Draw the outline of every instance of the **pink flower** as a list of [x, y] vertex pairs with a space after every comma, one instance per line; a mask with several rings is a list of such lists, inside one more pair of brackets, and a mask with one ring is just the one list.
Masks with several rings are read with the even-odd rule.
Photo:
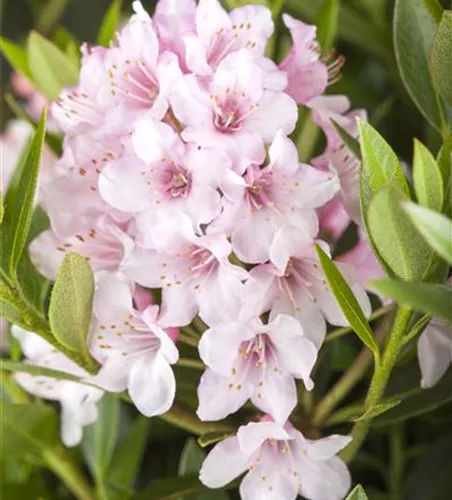
[[160, 247], [155, 250], [147, 250], [136, 247], [124, 263], [124, 270], [131, 279], [144, 286], [151, 288], [163, 288], [162, 301], [161, 324], [174, 327], [183, 326], [190, 323], [198, 311], [202, 319], [210, 324], [235, 318], [240, 307], [243, 286], [242, 282], [248, 275], [245, 270], [230, 263], [228, 258], [231, 253], [231, 246], [224, 234], [213, 234], [198, 236], [193, 232], [192, 225], [187, 216], [179, 216], [154, 226], [155, 243]]
[[279, 130], [269, 150], [270, 163], [263, 168], [255, 164], [249, 165], [243, 177], [236, 176], [235, 181], [231, 180], [225, 190], [224, 211], [216, 225], [231, 231], [231, 240], [234, 251], [242, 261], [250, 263], [258, 263], [268, 261], [270, 246], [275, 234], [282, 225], [289, 223], [306, 229], [309, 233], [318, 231], [318, 219], [313, 209], [321, 206], [334, 196], [338, 188], [337, 180], [335, 175], [322, 172], [307, 165], [298, 163], [298, 155], [292, 142]]
[[184, 37], [186, 53], [187, 65], [192, 72], [199, 75], [210, 75], [215, 68], [230, 54], [246, 48], [256, 57], [263, 57], [267, 41], [273, 33], [274, 27], [270, 10], [266, 7], [249, 5], [237, 8], [228, 13], [222, 7], [218, 0], [200, 0], [196, 13], [196, 34], [188, 35]]
[[78, 219], [75, 227], [69, 224], [63, 234], [51, 229], [43, 232], [32, 242], [29, 248], [31, 260], [38, 270], [49, 279], [54, 280], [60, 265], [67, 252], [77, 252], [86, 258], [94, 271], [105, 270], [115, 271], [119, 268], [122, 261], [131, 250], [133, 246], [131, 238], [116, 224], [107, 215], [88, 216]]
[[319, 216], [320, 229], [323, 239], [329, 242], [334, 243], [338, 242], [340, 238], [351, 222], [351, 220], [345, 209], [340, 196], [336, 196], [325, 205], [320, 208], [318, 212]]
[[[297, 227], [287, 225], [278, 230], [270, 247], [270, 263], [255, 267], [250, 273], [251, 277], [245, 285], [245, 295], [254, 300], [260, 313], [271, 310], [270, 319], [280, 314], [289, 314], [298, 320], [302, 326], [307, 338], [313, 341], [318, 349], [321, 345], [326, 332], [326, 320], [331, 324], [344, 326], [348, 323], [327, 283], [316, 253], [314, 249], [315, 233], [307, 233]], [[352, 269], [342, 264], [339, 268], [348, 280], [355, 295], [366, 315], [370, 315], [371, 309], [370, 302], [362, 286], [358, 284], [357, 279]]]
[[147, 416], [152, 416], [164, 413], [172, 406], [175, 394], [175, 378], [170, 365], [178, 361], [178, 350], [158, 321], [158, 306], [148, 306], [142, 313], [133, 308], [130, 285], [116, 275], [106, 273], [100, 277], [95, 295], [94, 310], [95, 318], [91, 335], [91, 347], [94, 353], [103, 366], [94, 379], [96, 384], [112, 392], [120, 392], [127, 389], [132, 400], [140, 412]]
[[293, 131], [297, 118], [297, 105], [288, 95], [281, 91], [285, 85], [285, 79], [283, 74], [268, 73], [268, 67], [265, 71], [253, 58], [248, 50], [241, 50], [227, 56], [219, 65], [211, 81], [204, 85], [193, 75], [185, 75], [175, 86], [169, 98], [174, 112], [179, 121], [186, 126], [182, 134], [184, 140], [194, 142], [203, 147], [220, 149], [227, 152], [236, 163], [238, 170], [243, 170], [250, 163], [260, 164], [264, 161], [265, 155], [264, 143], [272, 141], [277, 131], [281, 128], [287, 135]]
[[446, 372], [448, 368], [452, 363], [452, 332], [445, 322], [437, 318], [433, 318], [425, 329], [418, 341], [417, 354], [422, 376], [421, 383], [421, 388], [426, 389], [433, 387], [441, 378]]
[[210, 488], [218, 488], [224, 486], [243, 473], [247, 472], [239, 487], [242, 500], [295, 500], [299, 494], [310, 500], [342, 500], [350, 488], [351, 480], [347, 466], [335, 455], [352, 440], [347, 436], [334, 435], [318, 440], [308, 440], [288, 422], [285, 426], [271, 421], [262, 421], [258, 423], [250, 423], [239, 428], [237, 436], [227, 438], [213, 448], [203, 463], [200, 474], [201, 481]]
[[97, 412], [96, 403], [102, 398], [104, 391], [90, 384], [94, 383], [91, 376], [71, 360], [55, 349], [43, 339], [37, 335], [14, 325], [12, 329], [13, 336], [21, 343], [22, 350], [26, 356], [25, 363], [40, 367], [49, 368], [82, 378], [88, 383], [84, 384], [71, 381], [55, 379], [47, 376], [39, 376], [21, 372], [15, 373], [15, 379], [24, 390], [38, 397], [61, 402], [61, 436], [63, 443], [67, 446], [76, 446], [82, 440], [83, 427], [94, 423], [97, 418]]
[[328, 83], [328, 69], [324, 62], [319, 59], [320, 49], [316, 39], [316, 27], [304, 23], [284, 13], [283, 20], [285, 25], [290, 30], [293, 41], [293, 46], [289, 54], [286, 58], [280, 65], [280, 69], [286, 72], [288, 76], [288, 85], [285, 91], [300, 104], [306, 104], [314, 98], [322, 94]]
[[242, 314], [238, 321], [219, 324], [204, 332], [199, 345], [200, 356], [208, 368], [202, 377], [198, 390], [199, 405], [197, 413], [202, 420], [219, 420], [236, 411], [249, 399], [261, 410], [270, 414], [277, 422], [284, 423], [296, 405], [297, 399], [295, 378], [302, 379], [307, 389], [312, 390], [313, 384], [310, 374], [318, 354], [313, 343], [306, 339], [298, 322], [289, 316], [279, 315], [266, 326], [256, 317], [245, 318]]
[[99, 185], [102, 196], [111, 205], [125, 212], [139, 213], [149, 209], [150, 215], [144, 213], [144, 218], [152, 219], [156, 212], [170, 214], [176, 212], [188, 214], [196, 227], [208, 223], [221, 212], [220, 194], [215, 189], [222, 170], [229, 169], [230, 161], [226, 154], [215, 150], [199, 149], [193, 144], [184, 144], [174, 130], [168, 125], [148, 119], [137, 121], [132, 139], [135, 152], [139, 159], [133, 153], [127, 158], [112, 162], [102, 172]]

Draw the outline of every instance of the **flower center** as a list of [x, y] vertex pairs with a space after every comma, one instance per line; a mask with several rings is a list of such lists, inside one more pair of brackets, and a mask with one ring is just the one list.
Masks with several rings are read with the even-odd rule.
[[189, 269], [192, 273], [195, 272], [201, 273], [205, 276], [208, 275], [218, 267], [218, 262], [214, 255], [208, 249], [201, 247], [197, 247], [193, 245], [188, 248], [188, 254], [190, 261], [190, 265]]
[[257, 167], [250, 167], [245, 175], [245, 179], [248, 185], [245, 194], [245, 198], [251, 211], [255, 209], [259, 210], [265, 207], [273, 208], [275, 205], [274, 201], [271, 199], [272, 195], [272, 187], [273, 181], [271, 173], [261, 170]]

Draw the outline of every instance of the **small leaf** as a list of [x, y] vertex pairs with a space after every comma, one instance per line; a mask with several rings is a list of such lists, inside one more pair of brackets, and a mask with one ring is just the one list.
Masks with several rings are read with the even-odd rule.
[[73, 86], [77, 83], [78, 77], [78, 68], [71, 59], [54, 44], [36, 32], [32, 30], [27, 42], [27, 47], [28, 63], [36, 86], [52, 101], [56, 99], [63, 88]]
[[87, 346], [87, 341], [91, 320], [94, 289], [94, 279], [92, 271], [86, 260], [81, 256], [75, 253], [67, 253], [60, 267], [51, 296], [49, 311], [49, 319], [52, 332], [57, 340], [67, 348], [89, 358]]
[[360, 160], [362, 159], [359, 141], [340, 125], [336, 122], [332, 120], [332, 122], [337, 132], [345, 144], [354, 155]]
[[449, 106], [452, 106], [452, 17], [452, 11], [445, 10], [443, 14], [436, 33], [431, 52], [430, 63], [430, 68], [434, 84], [440, 95]]
[[421, 283], [407, 283], [402, 281], [390, 280], [381, 280], [372, 282], [372, 287], [386, 296], [390, 297], [417, 310], [439, 317], [452, 324], [452, 312], [451, 308], [452, 298], [452, 290], [448, 285]]
[[118, 28], [121, 18], [121, 12], [122, 0], [113, 0], [102, 21], [101, 27], [98, 34], [97, 39], [97, 44], [103, 46], [108, 47], [110, 42], [113, 38]]
[[392, 274], [407, 281], [422, 280], [430, 265], [433, 253], [420, 236], [411, 222], [401, 209], [401, 202], [405, 200], [398, 190], [390, 186], [378, 192], [371, 202], [368, 213], [368, 229], [372, 240], [379, 254]]
[[421, 207], [411, 202], [407, 202], [403, 204], [403, 209], [408, 215], [415, 227], [433, 249], [448, 263], [452, 266], [452, 221], [443, 215], [427, 208]]
[[140, 415], [135, 418], [135, 419], [123, 437], [118, 443], [112, 459], [107, 478], [110, 484], [120, 485], [126, 488], [133, 488], [146, 447], [151, 425], [151, 420]]
[[228, 432], [214, 432], [203, 435], [199, 437], [197, 441], [199, 445], [203, 448], [204, 448], [212, 444], [214, 444], [234, 434], [234, 433], [235, 432], [232, 431]]
[[401, 400], [393, 400], [379, 403], [365, 411], [361, 416], [356, 417], [352, 418], [352, 421], [359, 421], [372, 419], [399, 405], [401, 402]]
[[415, 140], [414, 150], [413, 173], [414, 187], [417, 199], [420, 205], [441, 212], [444, 200], [443, 185], [443, 181], [440, 169], [433, 156], [423, 144]]
[[452, 132], [444, 140], [443, 145], [440, 150], [437, 157], [437, 162], [441, 172], [443, 181], [444, 203], [444, 208], [443, 212], [447, 215], [452, 215]]
[[189, 438], [186, 442], [181, 454], [178, 470], [179, 476], [186, 476], [194, 473], [198, 473], [205, 458], [205, 454], [193, 438]]
[[346, 500], [369, 500], [362, 486], [361, 485], [357, 485], [347, 497]]
[[441, 5], [439, 0], [424, 0], [424, 3], [432, 18], [435, 22], [435, 23], [439, 24], [440, 21], [443, 13], [443, 9]]
[[95, 423], [85, 428], [81, 446], [86, 461], [98, 485], [104, 486], [105, 479], [111, 462], [115, 447], [119, 429], [120, 401], [116, 395], [109, 394], [105, 394], [101, 401], [97, 404], [98, 412], [98, 417]]
[[20, 73], [26, 77], [30, 80], [32, 79], [31, 73], [28, 66], [27, 56], [24, 48], [17, 44], [2, 37], [0, 37], [0, 49], [1, 51], [12, 67], [12, 68]]
[[430, 77], [429, 66], [429, 57], [437, 26], [425, 4], [424, 0], [397, 0], [395, 5], [394, 24], [394, 39], [396, 59], [402, 79], [409, 94], [421, 112], [434, 128], [441, 130], [443, 120], [440, 108], [439, 99]]
[[34, 376], [44, 376], [53, 378], [57, 380], [63, 380], [76, 382], [83, 383], [80, 378], [74, 375], [49, 368], [32, 365], [21, 362], [12, 361], [4, 359], [0, 361], [0, 369], [14, 373], [19, 372], [27, 373]]
[[173, 425], [196, 435], [202, 435], [213, 432], [228, 432], [235, 429], [231, 425], [226, 422], [204, 422], [200, 420], [194, 415], [187, 411], [174, 405], [168, 412], [160, 416], [161, 419]]
[[378, 357], [379, 350], [372, 331], [366, 318], [357, 300], [350, 287], [334, 263], [322, 249], [316, 244], [316, 250], [326, 277], [333, 293], [349, 323], [363, 343]]
[[332, 47], [336, 36], [337, 30], [339, 10], [339, 0], [323, 0], [322, 7], [319, 12], [316, 23], [317, 27], [317, 39], [322, 49], [323, 53], [328, 53]]
[[55, 445], [59, 442], [57, 417], [54, 409], [49, 406], [42, 404], [22, 404], [18, 405], [2, 404], [2, 447], [8, 450], [8, 454], [20, 456], [31, 454], [38, 457], [42, 451]]
[[6, 273], [15, 278], [17, 266], [22, 255], [27, 240], [33, 217], [34, 202], [42, 149], [45, 134], [46, 118], [46, 110], [44, 110], [34, 136], [22, 155], [20, 164], [17, 168], [17, 177], [13, 178], [5, 200], [5, 212], [2, 224], [1, 252], [3, 262], [2, 266]]

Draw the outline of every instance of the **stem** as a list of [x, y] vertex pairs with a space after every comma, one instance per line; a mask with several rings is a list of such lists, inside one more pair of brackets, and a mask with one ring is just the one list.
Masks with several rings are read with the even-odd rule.
[[180, 358], [178, 362], [177, 361], [177, 366], [196, 369], [203, 370], [206, 368], [204, 364], [198, 360], [186, 358]]
[[196, 347], [198, 347], [198, 340], [185, 332], [185, 328], [182, 328], [180, 332], [178, 339], [179, 341], [191, 346]]
[[[404, 334], [412, 313], [407, 307], [401, 306], [398, 310], [395, 318], [390, 337], [380, 363], [376, 368], [371, 383], [365, 402], [365, 409], [367, 410], [375, 406], [380, 400], [384, 393], [388, 380], [393, 368], [396, 364], [397, 358], [403, 346]], [[356, 423], [351, 433], [353, 440], [341, 454], [342, 460], [349, 462], [353, 459], [363, 443], [371, 426], [372, 419], [370, 418]]]
[[96, 497], [90, 486], [87, 482], [85, 478], [73, 462], [65, 450], [57, 450], [49, 449], [43, 451], [42, 454], [44, 460], [49, 469], [59, 478], [74, 495], [78, 500], [94, 500]]
[[395, 424], [391, 430], [389, 437], [390, 443], [390, 463], [389, 484], [392, 500], [398, 500], [401, 496], [401, 487], [403, 483], [404, 459], [403, 451], [404, 445], [403, 424]]
[[[332, 331], [327, 335], [325, 339], [325, 343], [330, 342], [339, 338], [349, 333], [353, 332], [353, 330], [350, 326], [346, 327], [338, 328]], [[373, 312], [369, 318], [369, 323], [383, 316], [394, 308], [393, 304], [386, 306], [382, 307]]]

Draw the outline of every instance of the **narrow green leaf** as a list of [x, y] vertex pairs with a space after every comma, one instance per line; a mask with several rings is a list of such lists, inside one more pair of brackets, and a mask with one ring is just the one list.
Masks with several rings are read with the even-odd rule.
[[226, 422], [204, 422], [200, 420], [194, 415], [187, 411], [178, 407], [174, 406], [167, 412], [159, 417], [172, 425], [173, 425], [196, 435], [202, 435], [213, 432], [228, 432], [235, 429], [231, 425]]
[[18, 184], [12, 183], [5, 201], [5, 212], [2, 227], [1, 249], [3, 268], [11, 277], [15, 277], [16, 269], [23, 252], [27, 240], [33, 217], [34, 203], [42, 149], [45, 134], [46, 120], [46, 110], [44, 110], [34, 136], [22, 155], [21, 163], [18, 167], [18, 177], [12, 180]]
[[430, 68], [434, 84], [440, 95], [449, 106], [452, 106], [452, 20], [452, 11], [445, 10], [443, 14], [434, 40], [430, 58]]
[[4, 207], [3, 194], [1, 190], [0, 191], [0, 226], [3, 221], [4, 213]]
[[29, 36], [27, 43], [27, 49], [28, 63], [36, 86], [52, 101], [56, 99], [63, 88], [73, 86], [77, 83], [78, 75], [78, 68], [71, 59], [54, 44], [33, 30]]
[[87, 346], [87, 341], [91, 320], [94, 289], [94, 277], [89, 264], [83, 257], [75, 253], [67, 253], [60, 267], [51, 296], [49, 311], [49, 319], [52, 332], [57, 340], [67, 348], [89, 358]]
[[372, 331], [368, 322], [357, 300], [350, 287], [334, 263], [322, 249], [316, 244], [316, 250], [326, 277], [333, 293], [349, 323], [363, 343], [378, 357], [379, 350]]
[[423, 0], [396, 0], [394, 19], [394, 38], [396, 59], [402, 79], [411, 97], [421, 112], [434, 128], [441, 130], [443, 119], [437, 94], [430, 77], [429, 66], [429, 57], [437, 26]]
[[54, 409], [49, 406], [42, 404], [22, 404], [18, 405], [2, 404], [2, 445], [8, 452], [11, 456], [15, 455], [20, 456], [31, 454], [37, 456], [44, 450], [54, 446], [59, 442], [57, 417]]
[[361, 485], [357, 485], [347, 497], [346, 500], [369, 500], [362, 486]]
[[27, 373], [31, 375], [37, 376], [41, 376], [50, 377], [59, 380], [63, 380], [83, 383], [80, 378], [74, 375], [49, 368], [32, 365], [21, 362], [12, 361], [4, 359], [0, 361], [0, 369], [6, 371], [15, 373], [18, 372]]
[[372, 283], [373, 287], [384, 295], [390, 297], [419, 311], [443, 318], [447, 322], [452, 323], [452, 289], [447, 285], [423, 283], [407, 283], [402, 281], [390, 280], [379, 280]]
[[444, 213], [447, 215], [452, 215], [452, 132], [444, 140], [443, 145], [440, 150], [437, 157], [437, 162], [441, 172], [443, 180], [444, 196]]
[[415, 227], [433, 249], [448, 263], [452, 266], [452, 220], [441, 214], [427, 208], [421, 207], [411, 202], [405, 202], [402, 207], [408, 215]]
[[423, 240], [409, 219], [401, 209], [401, 204], [405, 199], [395, 187], [388, 186], [377, 193], [371, 202], [368, 213], [368, 229], [373, 243], [382, 259], [393, 275], [408, 281], [422, 280], [429, 268], [433, 252]]
[[101, 27], [97, 37], [97, 44], [103, 46], [108, 47], [110, 42], [113, 38], [118, 28], [121, 18], [121, 14], [122, 0], [113, 0], [102, 21]]
[[441, 212], [444, 202], [443, 181], [440, 169], [433, 156], [427, 148], [419, 141], [415, 140], [414, 149], [413, 174], [414, 186], [417, 199], [420, 205]]
[[6, 300], [4, 296], [0, 295], [0, 318], [2, 318], [13, 324], [26, 328], [27, 324], [19, 308], [16, 307], [15, 304], [10, 301]]
[[337, 132], [346, 145], [349, 149], [358, 159], [362, 160], [359, 141], [352, 136], [349, 132], [336, 122], [332, 120], [332, 122]]
[[110, 484], [120, 485], [127, 488], [133, 488], [146, 447], [151, 426], [152, 420], [139, 415], [135, 419], [124, 435], [118, 443], [112, 459], [107, 478]]
[[228, 432], [214, 432], [203, 435], [199, 437], [197, 441], [199, 445], [203, 448], [204, 448], [212, 444], [214, 444], [234, 434], [234, 433], [235, 432], [232, 431]]
[[65, 9], [67, 5], [70, 0], [50, 0], [40, 9], [38, 18], [36, 21], [36, 27], [39, 32], [47, 34], [56, 25], [63, 14]]
[[31, 80], [32, 78], [30, 70], [28, 66], [27, 56], [24, 48], [17, 44], [13, 42], [2, 37], [0, 37], [0, 50], [8, 61], [12, 67], [12, 68]]
[[424, 0], [424, 3], [432, 18], [437, 25], [440, 21], [443, 13], [443, 9], [441, 5], [439, 0]]
[[114, 451], [118, 435], [119, 427], [120, 401], [116, 395], [106, 394], [97, 405], [98, 409], [98, 417], [95, 423], [85, 428], [81, 446], [86, 461], [89, 466], [99, 488], [105, 487], [104, 484]]
[[178, 476], [186, 476], [191, 474], [198, 473], [205, 458], [205, 454], [199, 446], [194, 438], [188, 438], [182, 451], [179, 463], [178, 472]]
[[328, 53], [332, 47], [336, 36], [337, 30], [340, 2], [339, 0], [324, 0], [316, 22], [317, 28], [317, 39], [322, 49], [323, 53]]
[[372, 419], [379, 415], [380, 415], [397, 406], [401, 403], [401, 400], [393, 400], [379, 403], [371, 408], [367, 410], [360, 416], [352, 418], [352, 421], [356, 421], [354, 422], [365, 420]]

